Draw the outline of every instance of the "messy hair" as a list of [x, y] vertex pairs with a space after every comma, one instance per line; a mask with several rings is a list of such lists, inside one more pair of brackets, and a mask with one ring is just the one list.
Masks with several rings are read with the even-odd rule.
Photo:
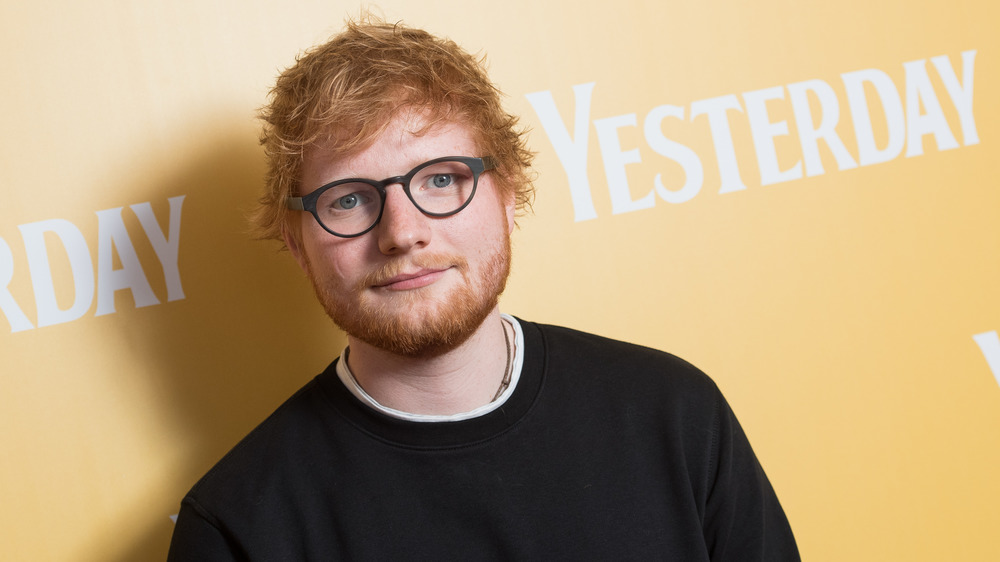
[[489, 79], [482, 60], [471, 56], [450, 40], [437, 38], [422, 30], [375, 21], [370, 17], [358, 22], [349, 21], [345, 30], [327, 42], [300, 55], [295, 64], [280, 74], [260, 115], [263, 122], [261, 138], [267, 161], [266, 187], [252, 220], [258, 237], [281, 239], [289, 217], [284, 198], [301, 194], [302, 161], [307, 152], [320, 146], [335, 158], [349, 155], [371, 145], [399, 111], [412, 108], [426, 112], [431, 124], [450, 121], [468, 127], [480, 153], [470, 156], [490, 156], [496, 161], [495, 184], [504, 196], [513, 195], [518, 212], [529, 210], [534, 191], [530, 169], [533, 154], [527, 149], [524, 131], [517, 129], [517, 118], [502, 109], [500, 92]]

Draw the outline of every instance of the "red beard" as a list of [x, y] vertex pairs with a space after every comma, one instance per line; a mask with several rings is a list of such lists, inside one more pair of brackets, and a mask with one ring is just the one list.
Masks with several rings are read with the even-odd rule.
[[[434, 254], [412, 259], [402, 258], [390, 261], [364, 277], [355, 287], [344, 289], [316, 277], [308, 258], [305, 263], [317, 297], [334, 323], [349, 335], [377, 348], [399, 355], [411, 357], [436, 356], [456, 348], [467, 340], [479, 327], [496, 306], [510, 272], [511, 250], [509, 236], [500, 234], [492, 255], [483, 262], [480, 271], [471, 271], [467, 260], [460, 256]], [[462, 276], [461, 285], [443, 296], [430, 296], [435, 285], [412, 290], [395, 292], [390, 297], [373, 295], [371, 287], [404, 271], [422, 268], [435, 269], [451, 266]]]

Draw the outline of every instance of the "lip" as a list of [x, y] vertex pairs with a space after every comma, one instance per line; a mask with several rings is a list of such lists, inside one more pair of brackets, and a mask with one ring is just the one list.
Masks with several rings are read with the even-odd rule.
[[415, 289], [429, 285], [438, 280], [450, 267], [449, 268], [431, 269], [424, 268], [411, 272], [404, 272], [375, 285], [373, 288], [399, 291]]

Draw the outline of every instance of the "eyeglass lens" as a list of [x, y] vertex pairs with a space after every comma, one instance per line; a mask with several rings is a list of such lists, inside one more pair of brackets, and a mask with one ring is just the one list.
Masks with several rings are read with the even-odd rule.
[[[472, 195], [475, 183], [475, 176], [471, 168], [465, 163], [456, 161], [445, 161], [427, 165], [416, 170], [410, 179], [408, 193], [411, 200], [422, 212], [434, 215], [445, 215], [460, 209]], [[359, 233], [369, 228], [378, 220], [382, 207], [382, 197], [376, 185], [358, 181], [335, 185], [321, 194], [316, 203], [317, 218], [330, 230], [347, 235]]]

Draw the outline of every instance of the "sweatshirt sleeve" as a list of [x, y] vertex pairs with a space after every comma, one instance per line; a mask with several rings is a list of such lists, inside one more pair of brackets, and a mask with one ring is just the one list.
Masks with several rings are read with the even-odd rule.
[[706, 474], [709, 493], [705, 512], [704, 535], [712, 561], [738, 560], [743, 561], [799, 561], [800, 557], [790, 526], [776, 495], [735, 415], [720, 393], [716, 403], [715, 427], [713, 432], [714, 466]]
[[186, 498], [182, 505], [172, 537], [167, 559], [168, 562], [187, 562], [191, 561], [224, 562], [246, 560], [246, 557], [238, 554], [237, 549], [233, 548], [221, 530], [212, 523], [190, 498]]

